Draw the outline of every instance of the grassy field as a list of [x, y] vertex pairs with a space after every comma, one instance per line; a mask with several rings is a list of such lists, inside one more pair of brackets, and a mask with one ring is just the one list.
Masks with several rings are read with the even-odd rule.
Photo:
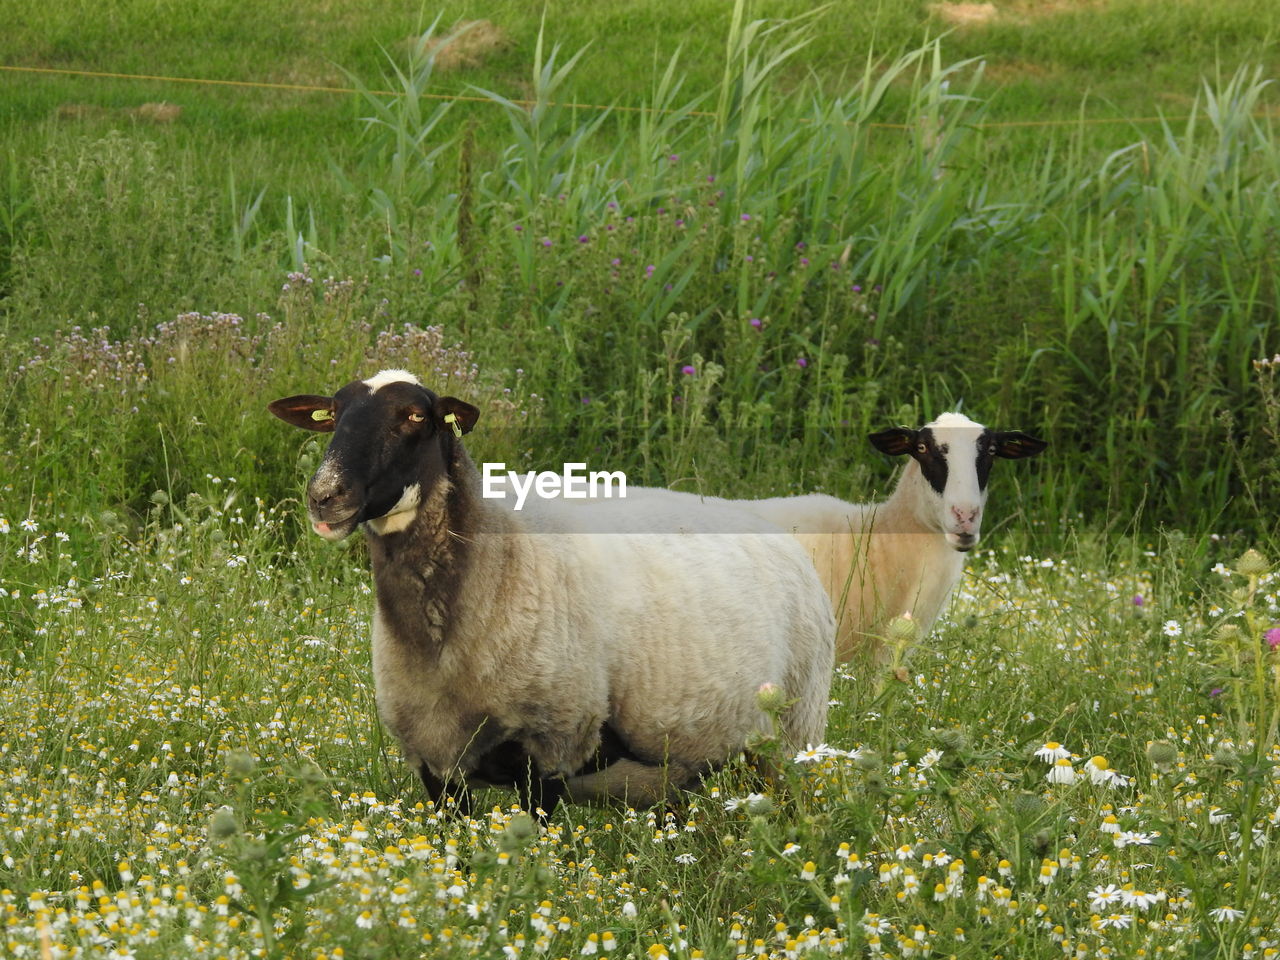
[[[1280, 160], [1275, 134], [1278, 6], [1264, 1], [999, 3], [995, 20], [954, 28], [925, 4], [683, 3], [551, 3], [473, 2], [440, 7], [439, 36], [460, 18], [492, 20], [501, 42], [450, 69], [425, 57], [434, 13], [370, 2], [41, 4], [15, 0], [0, 38], [0, 65], [357, 88], [347, 95], [0, 72], [0, 854], [0, 954], [25, 957], [771, 956], [1262, 957], [1279, 955], [1280, 615], [1277, 537]], [[321, 451], [264, 413], [271, 398], [330, 389], [383, 367], [404, 367], [486, 411], [468, 445], [474, 456], [538, 470], [581, 459], [644, 483], [739, 497], [819, 490], [865, 500], [890, 485], [892, 465], [869, 451], [866, 432], [952, 409], [1051, 441], [1043, 458], [997, 468], [985, 537], [945, 622], [889, 670], [853, 663], [837, 672], [827, 743], [783, 762], [773, 784], [731, 764], [672, 811], [561, 809], [542, 833], [499, 792], [477, 820], [432, 810], [375, 716], [367, 648], [372, 596], [364, 547], [309, 538], [298, 496]]]

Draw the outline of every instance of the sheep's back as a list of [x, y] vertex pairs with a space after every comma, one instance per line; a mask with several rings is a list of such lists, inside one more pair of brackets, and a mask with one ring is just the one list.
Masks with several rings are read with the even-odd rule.
[[[634, 751], [652, 760], [674, 757], [714, 762], [738, 751], [753, 732], [768, 728], [755, 694], [761, 684], [774, 683], [796, 702], [784, 717], [784, 732], [795, 746], [822, 739], [833, 657], [834, 622], [828, 598], [805, 552], [794, 539], [758, 517], [722, 501], [654, 489], [625, 504], [571, 505], [542, 512], [539, 523], [557, 543], [557, 552], [599, 605], [581, 642], [608, 651], [611, 716]], [[550, 534], [557, 524], [573, 529], [611, 531]]]

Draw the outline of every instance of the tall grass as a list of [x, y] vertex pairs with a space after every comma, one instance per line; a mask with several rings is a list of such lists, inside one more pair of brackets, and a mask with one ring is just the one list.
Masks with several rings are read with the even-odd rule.
[[[11, 236], [10, 326], [17, 332], [108, 323], [117, 337], [163, 318], [195, 307], [239, 313], [257, 335], [256, 312], [271, 311], [280, 270], [373, 279], [390, 316], [444, 323], [496, 368], [523, 369], [530, 389], [547, 397], [536, 447], [548, 461], [600, 448], [651, 483], [688, 483], [715, 493], [815, 488], [864, 497], [870, 484], [862, 436], [871, 426], [960, 406], [988, 421], [1043, 431], [1063, 456], [1036, 463], [1027, 507], [1060, 520], [1080, 515], [1269, 529], [1274, 521], [1251, 507], [1262, 477], [1255, 359], [1276, 349], [1275, 231], [1280, 155], [1258, 110], [1268, 82], [1252, 68], [1206, 83], [1188, 119], [1096, 160], [1085, 125], [1065, 147], [1050, 140], [1034, 166], [1002, 167], [998, 145], [982, 130], [981, 61], [946, 62], [939, 40], [887, 59], [869, 58], [843, 88], [791, 78], [814, 37], [814, 17], [779, 23], [752, 19], [745, 1], [734, 4], [717, 88], [687, 90], [679, 50], [656, 73], [645, 109], [588, 112], [564, 103], [573, 76], [590, 51], [567, 52], [540, 32], [529, 69], [530, 107], [481, 89], [507, 116], [506, 144], [446, 122], [457, 106], [422, 99], [437, 84], [427, 30], [375, 87], [392, 85], [397, 97], [363, 96], [364, 137], [354, 159], [333, 158], [341, 202], [227, 184], [223, 198], [203, 194], [181, 170], [156, 170], [151, 147], [81, 140], [73, 160], [51, 158], [10, 189], [12, 216], [44, 227]], [[191, 283], [175, 288], [178, 256]]]
[[[653, 410], [646, 389], [679, 387], [651, 374], [671, 365], [673, 347], [714, 366], [717, 380], [705, 394], [706, 423], [729, 449], [757, 446], [758, 437], [825, 436], [829, 442], [804, 441], [799, 476], [844, 490], [832, 459], [851, 469], [849, 425], [894, 415], [906, 403], [918, 417], [961, 402], [988, 417], [1038, 426], [1061, 448], [1102, 452], [1045, 483], [1049, 509], [1063, 518], [1085, 509], [1130, 513], [1142, 504], [1151, 516], [1178, 522], [1215, 522], [1257, 477], [1228, 456], [1232, 444], [1258, 427], [1250, 361], [1271, 348], [1277, 301], [1273, 250], [1279, 156], [1257, 108], [1267, 83], [1256, 69], [1206, 83], [1186, 122], [1092, 162], [1083, 126], [1067, 149], [1047, 146], [1042, 161], [1014, 182], [994, 184], [982, 132], [981, 62], [945, 63], [938, 42], [866, 68], [836, 96], [811, 83], [782, 92], [773, 80], [806, 47], [810, 23], [750, 21], [739, 2], [730, 23], [723, 74], [716, 95], [679, 98], [677, 53], [660, 76], [647, 110], [581, 117], [553, 103], [583, 51], [566, 58], [537, 44], [528, 110], [494, 94], [512, 121], [512, 140], [491, 174], [480, 173], [470, 260], [484, 310], [503, 316], [512, 344], [533, 348], [532, 368], [567, 399], [611, 398], [620, 420]], [[558, 408], [579, 436], [598, 422], [592, 410], [562, 402]], [[415, 124], [408, 104], [381, 108], [389, 126]], [[439, 180], [432, 209], [445, 210], [458, 186]], [[887, 131], [875, 123], [906, 118], [909, 130]], [[1252, 523], [1256, 518], [1238, 511], [1227, 522]]]

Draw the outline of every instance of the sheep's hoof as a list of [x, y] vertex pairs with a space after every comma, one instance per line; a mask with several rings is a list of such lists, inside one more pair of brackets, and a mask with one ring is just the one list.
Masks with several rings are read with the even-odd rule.
[[433, 803], [438, 811], [448, 814], [454, 814], [464, 817], [469, 817], [472, 809], [470, 795], [464, 784], [455, 782], [448, 784], [433, 775], [425, 763], [421, 763], [418, 771], [429, 800]]

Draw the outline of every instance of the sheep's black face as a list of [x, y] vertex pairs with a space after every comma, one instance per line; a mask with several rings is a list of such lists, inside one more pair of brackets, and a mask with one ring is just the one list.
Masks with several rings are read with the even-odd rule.
[[455, 426], [459, 435], [470, 430], [478, 417], [478, 409], [452, 397], [440, 398], [404, 371], [384, 371], [371, 379], [347, 384], [332, 397], [306, 395], [279, 400], [270, 405], [270, 411], [293, 425], [334, 434], [321, 464], [307, 487], [308, 512], [314, 530], [326, 539], [337, 540], [349, 535], [363, 521], [377, 534], [397, 533], [409, 527], [419, 505], [445, 476], [454, 452]]
[[959, 414], [948, 413], [918, 430], [898, 428], [871, 435], [869, 439], [882, 452], [892, 455], [908, 454], [915, 460], [931, 494], [921, 520], [944, 536], [950, 546], [961, 553], [973, 549], [979, 540], [990, 471], [995, 458], [1019, 459], [1039, 454], [1048, 444], [1024, 433], [994, 431]]

